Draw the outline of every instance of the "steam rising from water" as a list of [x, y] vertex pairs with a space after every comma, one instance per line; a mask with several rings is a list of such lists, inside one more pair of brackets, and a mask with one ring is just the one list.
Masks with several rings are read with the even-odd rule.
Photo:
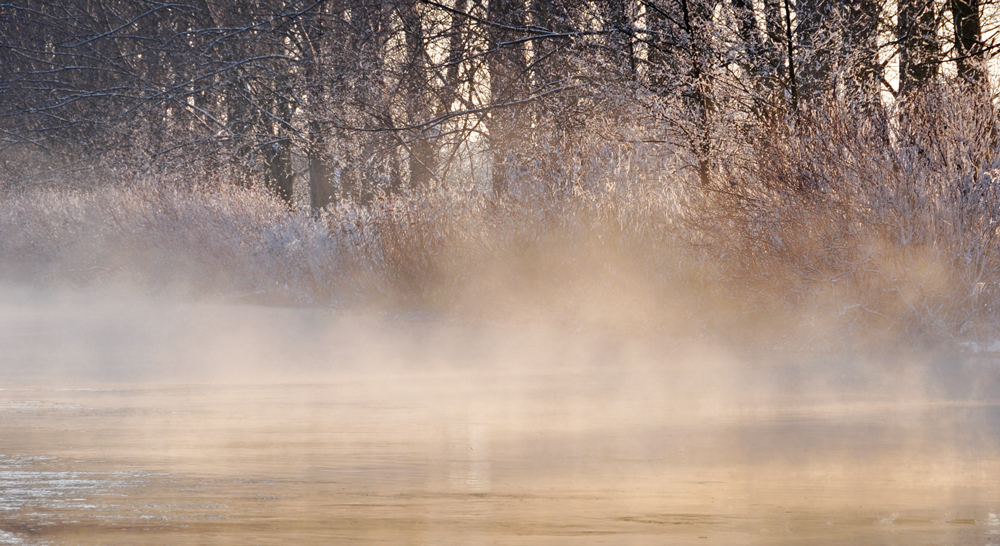
[[250, 540], [256, 543], [455, 543], [534, 544], [637, 543], [987, 543], [1000, 531], [997, 448], [1000, 441], [997, 363], [990, 356], [749, 353], [697, 343], [544, 326], [453, 323], [432, 317], [376, 316], [325, 311], [157, 299], [123, 293], [43, 292], [6, 288], [0, 302], [0, 544], [197, 544]]

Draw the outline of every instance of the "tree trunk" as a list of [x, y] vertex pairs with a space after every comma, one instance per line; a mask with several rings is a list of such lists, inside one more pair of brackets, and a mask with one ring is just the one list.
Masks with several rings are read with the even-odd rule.
[[265, 159], [268, 166], [268, 184], [271, 190], [285, 203], [291, 205], [293, 198], [293, 172], [291, 162], [291, 141], [286, 138], [280, 138], [276, 142], [269, 144], [265, 147]]
[[934, 7], [934, 0], [899, 0], [897, 34], [899, 45], [900, 68], [899, 73], [899, 93], [901, 97], [908, 97], [927, 83], [933, 80], [938, 74], [938, 61], [940, 57], [940, 46], [937, 39], [937, 20]]
[[519, 129], [521, 122], [521, 108], [514, 103], [527, 97], [525, 78], [527, 67], [523, 44], [513, 41], [517, 35], [510, 27], [524, 27], [524, 0], [490, 0], [487, 9], [487, 18], [498, 25], [490, 25], [486, 28], [489, 51], [487, 62], [490, 78], [490, 103], [493, 108], [490, 113], [488, 123], [492, 173], [492, 189], [494, 196], [500, 198], [506, 195], [509, 189], [509, 171], [519, 163], [514, 152], [519, 148], [516, 139], [523, 137]]
[[707, 0], [677, 0], [676, 6], [662, 2], [647, 2], [647, 25], [654, 36], [648, 56], [651, 75], [651, 83], [659, 94], [668, 98], [679, 94], [687, 115], [678, 122], [690, 126], [684, 130], [696, 160], [699, 180], [704, 186], [710, 184], [712, 167], [712, 143], [711, 112], [713, 108], [712, 85], [712, 41], [710, 26], [715, 4]]
[[326, 155], [325, 136], [317, 121], [313, 120], [310, 124], [310, 148], [308, 152], [310, 204], [312, 210], [317, 211], [337, 202], [336, 197], [335, 170]]
[[799, 102], [809, 102], [832, 90], [832, 68], [833, 54], [843, 38], [838, 35], [838, 27], [832, 23], [838, 18], [832, 5], [832, 0], [799, 0], [794, 3], [794, 11], [796, 22], [794, 33], [795, 39], [796, 92]]
[[954, 40], [958, 77], [970, 83], [982, 84], [987, 81], [985, 69], [981, 58], [982, 52], [982, 42], [979, 0], [951, 0], [951, 7], [954, 23]]
[[710, 65], [709, 50], [711, 46], [711, 38], [706, 34], [707, 27], [710, 23], [714, 6], [703, 0], [681, 0], [684, 17], [684, 22], [690, 43], [691, 68], [689, 73], [692, 84], [688, 94], [687, 101], [697, 123], [697, 133], [695, 137], [694, 147], [698, 162], [699, 181], [706, 186], [710, 183], [712, 146], [710, 113], [713, 108], [713, 101], [711, 93], [711, 76], [707, 71]]
[[[548, 149], [543, 160], [545, 173], [551, 190], [565, 192], [571, 189], [573, 182], [565, 164], [572, 154], [571, 147], [583, 125], [578, 106], [579, 100], [573, 91], [557, 91], [571, 84], [572, 68], [567, 58], [568, 38], [553, 38], [533, 42], [532, 70], [535, 92], [546, 93], [556, 91], [553, 95], [532, 104], [536, 122], [536, 136], [548, 139]], [[532, 0], [533, 25], [559, 35], [573, 31], [573, 25], [568, 11], [562, 0]], [[551, 132], [547, 135], [539, 134], [551, 127]]]
[[637, 60], [635, 50], [635, 43], [632, 29], [634, 20], [636, 16], [636, 4], [631, 0], [606, 0], [600, 4], [605, 10], [606, 31], [611, 31], [609, 41], [615, 66], [626, 79], [633, 79], [636, 75]]
[[446, 62], [445, 75], [445, 89], [441, 92], [442, 101], [438, 115], [443, 115], [452, 111], [454, 103], [460, 99], [460, 87], [462, 83], [460, 74], [462, 62], [466, 55], [466, 40], [464, 35], [463, 26], [466, 22], [466, 18], [463, 14], [467, 11], [467, 0], [455, 0], [454, 10], [451, 14], [450, 35], [448, 43], [449, 51]]
[[732, 8], [737, 24], [738, 35], [743, 49], [740, 64], [753, 89], [752, 102], [752, 112], [756, 119], [765, 121], [770, 127], [783, 109], [774, 107], [781, 102], [780, 94], [783, 88], [784, 66], [782, 51], [783, 36], [780, 15], [780, 7], [772, 0], [767, 0], [764, 5], [765, 31], [761, 31], [752, 0], [731, 0]]
[[854, 101], [866, 108], [871, 108], [881, 103], [880, 96], [882, 75], [878, 55], [878, 27], [880, 12], [880, 6], [877, 0], [852, 0], [841, 7], [846, 10], [844, 28], [842, 34], [847, 48], [843, 56], [848, 62], [844, 75], [846, 79], [845, 86], [848, 100]]
[[[421, 16], [414, 0], [407, 0], [399, 4], [406, 45], [406, 65], [404, 69], [405, 104], [407, 113], [407, 123], [412, 126], [421, 124], [430, 117], [431, 99], [429, 88], [426, 46]], [[430, 132], [433, 128], [422, 128], [407, 131], [410, 179], [409, 186], [413, 189], [427, 189], [434, 179], [436, 168], [436, 150]]]
[[[763, 0], [765, 30], [768, 40], [768, 61], [773, 75], [780, 80], [786, 80], [787, 69], [785, 64], [787, 45], [787, 39], [782, 12], [781, 0]], [[745, 0], [748, 5], [752, 7], [752, 2]]]

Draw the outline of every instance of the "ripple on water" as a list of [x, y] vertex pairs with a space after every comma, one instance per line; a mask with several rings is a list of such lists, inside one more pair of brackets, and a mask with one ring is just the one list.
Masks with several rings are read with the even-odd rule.
[[9, 412], [37, 411], [42, 410], [59, 410], [78, 411], [86, 409], [86, 407], [78, 404], [37, 401], [19, 401], [17, 402], [11, 402], [0, 404], [0, 411]]
[[25, 538], [17, 533], [2, 528], [6, 525], [17, 527], [51, 525], [57, 523], [67, 515], [92, 513], [100, 507], [94, 500], [101, 495], [108, 495], [126, 488], [133, 488], [145, 482], [152, 473], [143, 471], [96, 472], [67, 470], [59, 467], [63, 462], [54, 457], [0, 455], [0, 546], [44, 546], [51, 543], [42, 540]]
[[26, 544], [24, 540], [17, 536], [12, 533], [6, 531], [0, 530], [0, 545], [20, 546]]

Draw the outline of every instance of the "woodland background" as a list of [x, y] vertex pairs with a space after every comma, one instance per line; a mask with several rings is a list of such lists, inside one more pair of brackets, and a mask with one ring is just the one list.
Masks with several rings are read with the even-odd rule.
[[121, 286], [286, 304], [354, 306], [476, 317], [556, 320], [607, 328], [791, 345], [928, 344], [986, 347], [1000, 326], [1000, 182], [1000, 126], [990, 64], [998, 18], [994, 5], [978, 0], [569, 0], [37, 1], [0, 3], [0, 276], [18, 282]]

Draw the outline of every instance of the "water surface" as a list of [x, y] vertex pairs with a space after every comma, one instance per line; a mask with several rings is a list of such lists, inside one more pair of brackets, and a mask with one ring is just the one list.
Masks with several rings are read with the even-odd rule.
[[428, 318], [346, 316], [320, 311], [19, 292], [0, 299], [0, 545], [246, 544], [1000, 544], [1000, 405], [996, 361], [987, 356], [859, 357], [820, 355], [737, 355], [713, 349], [569, 330], [458, 325]]

